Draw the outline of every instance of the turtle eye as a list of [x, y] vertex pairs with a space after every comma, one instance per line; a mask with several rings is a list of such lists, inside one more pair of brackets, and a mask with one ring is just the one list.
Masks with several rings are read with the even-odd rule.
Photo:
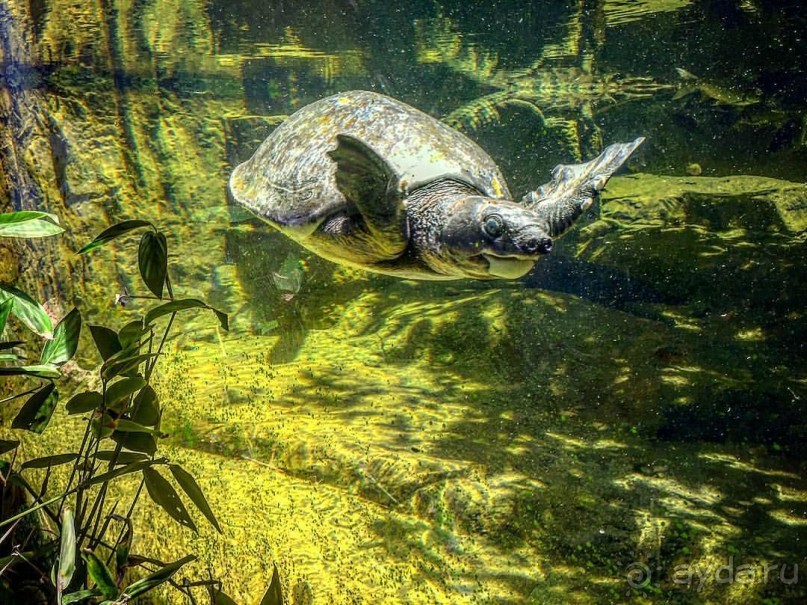
[[483, 227], [486, 234], [491, 237], [494, 238], [501, 236], [504, 231], [504, 223], [502, 217], [497, 214], [492, 214], [487, 216], [484, 222]]

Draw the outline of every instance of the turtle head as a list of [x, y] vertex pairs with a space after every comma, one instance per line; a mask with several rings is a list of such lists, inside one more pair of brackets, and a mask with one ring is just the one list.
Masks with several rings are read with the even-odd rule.
[[474, 195], [460, 198], [454, 205], [442, 230], [440, 239], [445, 251], [457, 265], [464, 268], [469, 277], [514, 279], [523, 276], [530, 270], [537, 259], [551, 250], [552, 240], [547, 231], [546, 222], [536, 213], [511, 201], [499, 200]]

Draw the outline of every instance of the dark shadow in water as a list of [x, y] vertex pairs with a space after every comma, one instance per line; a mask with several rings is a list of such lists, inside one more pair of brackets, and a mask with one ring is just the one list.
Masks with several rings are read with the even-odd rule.
[[[516, 493], [491, 502], [475, 518], [473, 510], [432, 508], [455, 479], [447, 475], [431, 484], [392, 465], [382, 484], [398, 502], [412, 502], [419, 517], [434, 529], [433, 543], [422, 544], [423, 523], [391, 520], [376, 527], [389, 555], [404, 560], [418, 552], [425, 579], [437, 580], [427, 561], [446, 556], [457, 546], [452, 532], [461, 531], [505, 552], [522, 547], [537, 547], [554, 563], [571, 562], [591, 569], [586, 581], [624, 579], [627, 566], [637, 560], [662, 569], [667, 582], [672, 569], [710, 546], [712, 526], [731, 527], [732, 537], [719, 543], [716, 551], [740, 565], [761, 557], [775, 562], [798, 551], [798, 541], [807, 539], [804, 529], [776, 516], [783, 504], [778, 489], [801, 490], [798, 473], [788, 472], [789, 462], [765, 456], [783, 446], [791, 457], [799, 458], [803, 410], [793, 381], [772, 385], [768, 368], [777, 363], [789, 368], [797, 361], [783, 357], [777, 345], [737, 340], [726, 334], [691, 331], [567, 299], [524, 307], [536, 293], [516, 287], [499, 293], [488, 284], [407, 284], [371, 279], [368, 287], [378, 291], [372, 319], [358, 336], [383, 333], [397, 348], [382, 350], [378, 364], [398, 366], [428, 360], [437, 389], [410, 384], [396, 388], [402, 412], [382, 419], [373, 402], [378, 395], [391, 393], [389, 385], [370, 383], [341, 369], [339, 361], [323, 357], [313, 372], [302, 376], [287, 406], [327, 409], [329, 415], [372, 418], [379, 429], [393, 429], [398, 438], [383, 444], [389, 452], [420, 449], [419, 429], [410, 423], [407, 411], [428, 401], [463, 402], [469, 406], [468, 419], [449, 423], [438, 440], [431, 441], [423, 460], [470, 463], [492, 478], [514, 472], [524, 477]], [[467, 300], [487, 293], [487, 302], [506, 302], [504, 338], [490, 334], [480, 313], [487, 306]], [[408, 317], [395, 312], [409, 302], [444, 300], [452, 320], [436, 322], [413, 309]], [[526, 597], [535, 587], [534, 580], [516, 574], [496, 576]], [[621, 284], [619, 272], [604, 271], [605, 290], [590, 297], [614, 301], [611, 283]], [[368, 484], [361, 494], [394, 509], [387, 494]], [[474, 569], [463, 579], [469, 582], [496, 572]], [[656, 529], [640, 523], [642, 510], [659, 521]], [[392, 318], [407, 335], [402, 340], [389, 332]], [[724, 452], [743, 451], [742, 443], [756, 453], [737, 458]], [[462, 390], [465, 382], [488, 386], [469, 394]], [[685, 384], [666, 386], [661, 378], [676, 375]], [[791, 589], [773, 585], [771, 594], [789, 594]], [[646, 289], [640, 288], [624, 301], [633, 303]], [[791, 517], [806, 513], [799, 505], [789, 509]], [[343, 477], [323, 477], [340, 486]], [[723, 443], [718, 451], [702, 441]], [[658, 533], [648, 541], [648, 530]]]
[[566, 256], [557, 255], [543, 261], [520, 282], [526, 287], [567, 293], [606, 307], [628, 311], [637, 304], [653, 304], [680, 305], [686, 301], [683, 297], [660, 291], [654, 285], [636, 277], [632, 277], [628, 271]]

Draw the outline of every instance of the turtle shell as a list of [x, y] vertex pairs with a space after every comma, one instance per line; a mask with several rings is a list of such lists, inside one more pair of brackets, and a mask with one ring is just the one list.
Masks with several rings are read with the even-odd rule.
[[345, 134], [359, 139], [384, 159], [400, 177], [403, 190], [410, 191], [423, 184], [442, 178], [458, 179], [473, 185], [485, 196], [498, 199], [511, 199], [505, 180], [492, 158], [473, 141], [421, 111], [387, 96], [365, 91], [351, 91], [324, 98], [298, 110], [272, 132], [249, 160], [239, 165], [232, 173], [229, 184], [235, 200], [263, 219], [283, 230], [304, 236], [314, 231], [324, 218], [338, 212], [351, 211], [350, 205], [337, 187], [335, 178], [336, 164], [327, 153], [337, 148], [336, 135]]

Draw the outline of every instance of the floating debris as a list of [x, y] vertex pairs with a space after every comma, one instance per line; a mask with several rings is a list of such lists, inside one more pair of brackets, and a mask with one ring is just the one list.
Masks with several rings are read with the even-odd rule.
[[291, 301], [301, 289], [307, 269], [307, 265], [304, 259], [297, 254], [290, 252], [285, 258], [277, 271], [272, 273], [272, 280], [276, 288], [281, 291], [283, 300], [287, 302]]

